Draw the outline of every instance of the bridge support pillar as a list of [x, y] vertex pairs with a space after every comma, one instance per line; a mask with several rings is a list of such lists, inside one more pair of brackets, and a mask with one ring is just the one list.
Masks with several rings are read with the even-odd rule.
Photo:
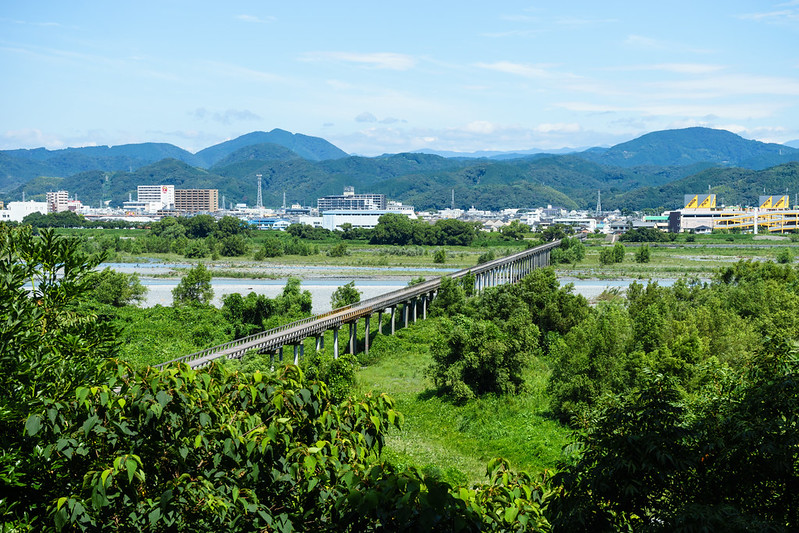
[[316, 344], [315, 348], [317, 352], [320, 352], [324, 350], [324, 333], [323, 333], [316, 336]]
[[294, 344], [293, 347], [293, 353], [294, 359], [293, 363], [294, 365], [298, 365], [301, 352], [304, 352], [304, 345], [305, 344], [302, 343], [298, 344]]
[[339, 327], [335, 326], [337, 327], [333, 327], [333, 353], [334, 359], [338, 359], [339, 349]]
[[417, 311], [419, 302], [417, 298], [413, 298], [412, 301], [412, 319], [413, 323], [416, 323], [417, 319]]
[[382, 311], [378, 311], [378, 332], [381, 336], [383, 333], [383, 322], [382, 317], [383, 311], [381, 310]]
[[283, 346], [281, 346], [278, 350], [279, 361], [282, 366], [283, 360]]
[[390, 335], [394, 335], [395, 331], [395, 327], [396, 317], [395, 318], [396, 310], [396, 306], [392, 306], [390, 310]]
[[368, 355], [369, 351], [370, 337], [370, 317], [368, 314], [365, 318], [365, 343], [364, 350], [367, 355]]
[[403, 327], [406, 328], [408, 327], [409, 313], [408, 305], [409, 301], [405, 301], [403, 304]]
[[428, 295], [426, 294], [422, 296], [422, 316], [423, 320], [427, 320], [427, 311]]
[[357, 319], [349, 324], [350, 328], [349, 337], [349, 354], [355, 355], [356, 351], [357, 337]]

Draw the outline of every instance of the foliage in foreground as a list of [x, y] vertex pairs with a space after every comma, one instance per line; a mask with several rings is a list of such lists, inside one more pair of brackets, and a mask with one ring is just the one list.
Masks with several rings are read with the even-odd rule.
[[308, 381], [297, 367], [289, 366], [276, 375], [232, 373], [221, 366], [195, 371], [182, 364], [159, 371], [149, 368], [140, 371], [107, 358], [117, 351], [112, 329], [78, 304], [87, 287], [87, 276], [99, 258], [89, 260], [79, 252], [79, 243], [44, 232], [41, 239], [31, 239], [29, 229], [3, 231], [0, 285], [3, 316], [3, 395], [0, 399], [0, 526], [1, 530], [218, 531], [361, 531], [400, 530], [492, 531], [547, 528], [542, 512], [543, 488], [537, 480], [509, 472], [507, 462], [495, 461], [489, 465], [490, 484], [472, 488], [455, 488], [414, 470], [400, 471], [378, 460], [388, 429], [400, 427], [401, 417], [385, 395], [335, 403], [324, 383]]

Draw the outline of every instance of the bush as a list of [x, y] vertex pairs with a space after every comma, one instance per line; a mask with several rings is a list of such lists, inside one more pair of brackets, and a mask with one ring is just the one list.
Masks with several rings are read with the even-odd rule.
[[787, 247], [783, 247], [778, 250], [776, 258], [777, 262], [781, 264], [788, 264], [793, 262], [794, 257], [793, 250]]
[[504, 394], [519, 392], [523, 383], [522, 374], [537, 347], [538, 329], [529, 322], [529, 315], [521, 313], [504, 322], [473, 319], [461, 315], [448, 319], [443, 319], [441, 330], [445, 332], [432, 346], [433, 363], [430, 368], [430, 376], [440, 391], [451, 394], [455, 402], [462, 403], [476, 396], [488, 393]]
[[337, 288], [331, 296], [331, 306], [333, 310], [359, 302], [361, 298], [361, 293], [354, 285], [354, 281], [350, 282]]
[[438, 264], [442, 264], [446, 262], [447, 256], [446, 251], [443, 249], [438, 249], [434, 254], [433, 261]]
[[138, 273], [128, 274], [117, 272], [108, 267], [102, 271], [89, 274], [88, 279], [94, 288], [91, 292], [91, 297], [98, 302], [111, 305], [118, 307], [141, 302], [147, 292], [147, 288], [140, 283]]
[[651, 254], [649, 246], [644, 244], [636, 251], [635, 256], [635, 261], [639, 263], [649, 263], [650, 261]]
[[342, 243], [337, 244], [330, 248], [326, 254], [330, 257], [344, 257], [350, 255], [346, 244], [342, 242]]

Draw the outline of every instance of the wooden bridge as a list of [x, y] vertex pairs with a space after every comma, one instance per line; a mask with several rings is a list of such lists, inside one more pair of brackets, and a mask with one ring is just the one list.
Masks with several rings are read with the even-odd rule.
[[[218, 358], [240, 358], [252, 349], [260, 353], [273, 353], [282, 359], [284, 346], [293, 346], [293, 356], [295, 365], [303, 354], [304, 340], [315, 336], [317, 350], [324, 349], [324, 333], [333, 329], [334, 357], [339, 355], [339, 331], [344, 325], [349, 325], [348, 352], [355, 354], [357, 346], [357, 323], [362, 317], [365, 321], [364, 348], [368, 353], [370, 340], [370, 319], [376, 312], [378, 316], [378, 333], [383, 334], [383, 313], [390, 314], [389, 326], [391, 335], [395, 331], [398, 307], [402, 310], [401, 320], [404, 327], [411, 321], [426, 317], [429, 304], [436, 294], [441, 284], [441, 277], [400, 289], [322, 314], [310, 317], [259, 333], [225, 343], [160, 364], [158, 368], [182, 361], [193, 368], [201, 367]], [[496, 285], [515, 283], [535, 269], [550, 265], [550, 251], [561, 244], [558, 240], [453, 273], [450, 277], [456, 279], [473, 276], [475, 293]]]

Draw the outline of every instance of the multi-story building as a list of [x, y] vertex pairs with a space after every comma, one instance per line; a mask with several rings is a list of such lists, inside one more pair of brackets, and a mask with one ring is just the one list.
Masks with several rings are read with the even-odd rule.
[[387, 209], [387, 202], [385, 194], [355, 194], [353, 187], [345, 187], [343, 195], [331, 195], [318, 198], [318, 210], [321, 215], [324, 211], [339, 210], [367, 210], [374, 211]]
[[218, 189], [174, 189], [174, 206], [175, 210], [182, 213], [215, 212], [219, 209], [218, 198]]
[[174, 185], [139, 185], [137, 188], [137, 201], [144, 203], [149, 204], [148, 211], [154, 212], [160, 209], [168, 209], [174, 206], [175, 200], [175, 189]]
[[66, 211], [69, 209], [69, 195], [67, 191], [62, 190], [60, 191], [51, 191], [46, 193], [46, 200], [48, 213], [54, 213]]

